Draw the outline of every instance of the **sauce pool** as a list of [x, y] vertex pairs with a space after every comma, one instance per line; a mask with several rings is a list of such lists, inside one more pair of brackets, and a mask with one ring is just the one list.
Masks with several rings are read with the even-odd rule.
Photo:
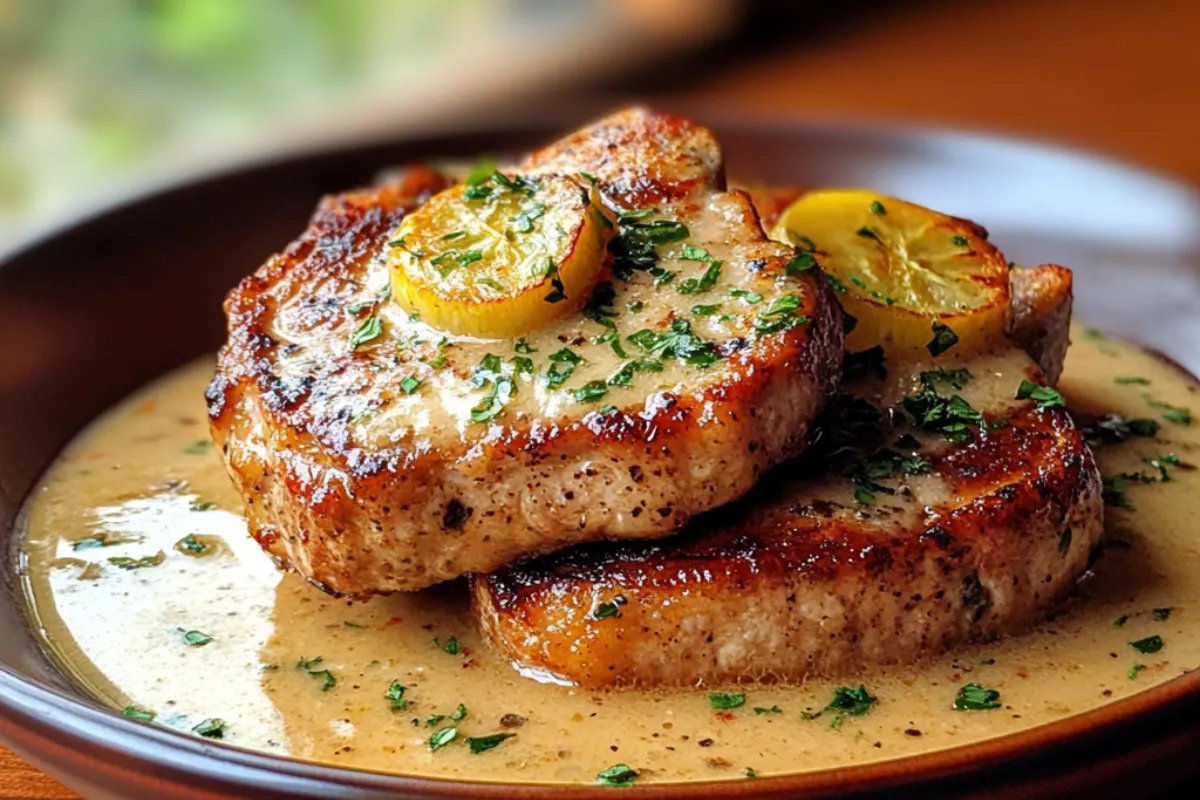
[[[1150, 478], [1111, 484], [1106, 524], [1110, 547], [1081, 593], [1053, 619], [1024, 635], [967, 648], [916, 666], [867, 672], [850, 680], [811, 680], [801, 686], [746, 686], [744, 706], [714, 711], [707, 690], [602, 692], [538, 683], [520, 676], [480, 642], [471, 624], [462, 582], [354, 604], [327, 596], [292, 575], [282, 576], [247, 534], [238, 499], [208, 438], [202, 398], [212, 360], [202, 359], [158, 380], [100, 418], [68, 447], [35, 492], [27, 508], [24, 547], [27, 596], [49, 649], [75, 678], [103, 701], [159, 724], [256, 750], [351, 767], [425, 776], [523, 782], [594, 782], [598, 772], [621, 762], [641, 772], [641, 782], [731, 779], [843, 767], [965, 745], [1083, 713], [1163, 683], [1200, 664], [1200, 626], [1187, 624], [1200, 596], [1200, 548], [1195, 463], [1200, 463], [1200, 431], [1181, 410], [1194, 403], [1195, 385], [1170, 366], [1132, 347], [1077, 329], [1060, 388], [1083, 422], [1106, 412], [1159, 421], [1158, 435], [1095, 447], [1105, 477], [1137, 472]], [[879, 700], [865, 716], [805, 718], [828, 704], [836, 687], [861, 685]], [[1000, 691], [1000, 709], [964, 712], [951, 708], [958, 689], [969, 682]], [[457, 738], [434, 751], [430, 736], [453, 725]], [[502, 734], [513, 734], [486, 750], [462, 742]], [[1164, 643], [1156, 653], [1131, 645], [1156, 636]]]

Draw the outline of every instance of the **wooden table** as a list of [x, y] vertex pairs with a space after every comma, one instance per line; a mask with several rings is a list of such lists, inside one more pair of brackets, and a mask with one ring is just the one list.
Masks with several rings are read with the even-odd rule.
[[[744, 61], [681, 92], [685, 99], [703, 102], [714, 109], [937, 124], [989, 130], [1057, 140], [1115, 155], [1200, 185], [1200, 1], [1182, 0], [984, 0], [978, 2], [934, 3], [907, 10], [870, 11], [823, 39], [813, 39], [803, 25], [796, 28], [796, 48]], [[0, 800], [57, 800], [76, 796], [0, 747]]]

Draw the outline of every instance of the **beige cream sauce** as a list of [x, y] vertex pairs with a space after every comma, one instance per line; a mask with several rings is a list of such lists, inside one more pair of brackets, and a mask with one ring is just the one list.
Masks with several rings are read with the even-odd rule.
[[[807, 722], [800, 712], [826, 705], [837, 682], [813, 681], [802, 687], [750, 687], [746, 706], [722, 717], [711, 709], [706, 691], [597, 693], [531, 682], [488, 653], [470, 627], [461, 584], [354, 605], [334, 599], [290, 576], [281, 578], [249, 537], [216, 452], [191, 453], [188, 446], [206, 437], [201, 394], [211, 366], [206, 359], [163, 378], [102, 418], [72, 444], [38, 490], [29, 509], [25, 555], [29, 594], [51, 649], [82, 682], [118, 709], [131, 702], [157, 713], [156, 723], [186, 731], [209, 717], [225, 719], [229, 744], [347, 766], [402, 773], [508, 781], [593, 781], [597, 772], [620, 761], [642, 771], [644, 782], [743, 777], [748, 767], [763, 775], [841, 767], [967, 744], [1068, 717], [1143, 691], [1200, 665], [1200, 557], [1196, 473], [1175, 468], [1170, 482], [1130, 487], [1136, 512], [1108, 509], [1109, 533], [1131, 547], [1110, 550], [1083, 595], [1065, 614], [1031, 634], [958, 652], [920, 666], [861, 676], [880, 701], [870, 713], [830, 727], [828, 716]], [[1182, 406], [1197, 404], [1192, 386], [1169, 367], [1116, 342], [1091, 340], [1077, 333], [1061, 388], [1077, 408], [1157, 418], [1144, 395]], [[1163, 423], [1158, 440], [1138, 439], [1096, 451], [1105, 474], [1144, 468], [1140, 459], [1173, 451], [1187, 463], [1200, 463], [1200, 427]], [[957, 688], [970, 680], [1001, 691], [1003, 709], [959, 713], [950, 709]], [[457, 742], [431, 753], [427, 716], [451, 713], [460, 702], [468, 708]], [[487, 753], [472, 755], [460, 738], [504, 731], [518, 734]], [[70, 542], [101, 532], [137, 538], [137, 542], [75, 552]], [[299, 659], [321, 656], [338, 681], [331, 690], [296, 666]], [[190, 532], [221, 545], [202, 558], [180, 553], [174, 544]], [[107, 562], [108, 557], [153, 555], [166, 554], [160, 566], [125, 571]], [[409, 709], [393, 712], [384, 696], [393, 679], [406, 684]], [[1157, 655], [1140, 655], [1128, 643], [1156, 633], [1167, 643]], [[204, 631], [214, 639], [203, 647], [185, 646], [180, 629]], [[434, 644], [454, 636], [464, 649], [452, 656]], [[526, 718], [521, 727], [503, 728], [499, 720], [510, 713]], [[1117, 376], [1142, 376], [1150, 385], [1117, 385]], [[1174, 607], [1169, 620], [1155, 620], [1155, 607]], [[755, 715], [755, 707], [781, 707], [783, 714]], [[1148, 667], [1135, 678], [1126, 677], [1135, 663]], [[217, 503], [217, 509], [193, 511], [197, 502]]]

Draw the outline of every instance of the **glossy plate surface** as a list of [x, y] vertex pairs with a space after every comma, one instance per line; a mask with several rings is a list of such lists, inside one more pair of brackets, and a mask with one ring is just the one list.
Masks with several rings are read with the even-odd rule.
[[[216, 346], [224, 336], [220, 302], [226, 290], [301, 230], [319, 194], [370, 182], [380, 168], [410, 160], [522, 149], [588, 119], [582, 114], [548, 124], [406, 142], [370, 144], [237, 170], [130, 202], [24, 246], [4, 259], [0, 274], [0, 443], [0, 543], [7, 560], [0, 577], [0, 740], [77, 790], [91, 797], [559, 797], [563, 788], [453, 783], [353, 772], [227, 748], [124, 719], [83, 696], [42, 653], [22, 614], [12, 530], [27, 492], [61, 446], [86, 423], [143, 382]], [[1194, 373], [1200, 366], [1200, 198], [1176, 183], [1101, 159], [1051, 147], [955, 133], [788, 123], [723, 122], [694, 113], [721, 135], [730, 176], [786, 184], [870, 187], [985, 222], [1009, 257], [1025, 264], [1060, 262], [1077, 270], [1077, 315], [1091, 323], [1163, 353]], [[1193, 673], [1109, 707], [1023, 734], [917, 758], [834, 772], [722, 784], [649, 785], [625, 792], [654, 797], [841, 795], [850, 792], [893, 794], [900, 787], [925, 795], [1054, 796], [1128, 784], [1130, 797], [1167, 785], [1192, 767], [1184, 755], [1200, 741], [1189, 725], [1200, 709], [1200, 675]], [[610, 789], [578, 787], [570, 797], [608, 796]]]

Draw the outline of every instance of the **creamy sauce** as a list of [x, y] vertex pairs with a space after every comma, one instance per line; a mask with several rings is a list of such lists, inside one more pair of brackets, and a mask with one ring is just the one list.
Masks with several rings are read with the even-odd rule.
[[[281, 577], [249, 537], [218, 454], [207, 446], [202, 393], [212, 365], [207, 359], [162, 378], [104, 416], [69, 447], [34, 495], [28, 509], [25, 551], [28, 594], [50, 649], [85, 686], [118, 709], [132, 704], [155, 713], [155, 723], [186, 731], [214, 717], [226, 721], [226, 743], [300, 758], [388, 772], [522, 782], [593, 782], [598, 771], [623, 762], [642, 772], [642, 782], [728, 778], [821, 770], [907, 756], [1001, 736], [1085, 712], [1163, 683], [1200, 664], [1200, 629], [1191, 618], [1200, 605], [1200, 544], [1195, 463], [1200, 463], [1200, 426], [1172, 423], [1148, 400], [1191, 408], [1196, 388], [1175, 370], [1133, 348], [1077, 332], [1060, 388], [1079, 411], [1159, 419], [1158, 439], [1140, 438], [1095, 449], [1106, 477], [1125, 472], [1159, 473], [1142, 460], [1174, 452], [1182, 464], [1168, 469], [1170, 481], [1128, 485], [1124, 495], [1137, 509], [1106, 508], [1111, 547], [1080, 597], [1053, 621], [1026, 635], [963, 650], [915, 667], [866, 674], [852, 681], [810, 681], [801, 687], [748, 687], [746, 705], [728, 713], [713, 712], [707, 691], [596, 693], [526, 680], [486, 650], [470, 627], [463, 584], [353, 604], [331, 598], [292, 576]], [[869, 713], [832, 726], [828, 715], [807, 721], [801, 712], [826, 706], [836, 686], [863, 683], [879, 700]], [[959, 687], [971, 681], [1001, 692], [1002, 709], [958, 713], [950, 708]], [[432, 753], [428, 717], [449, 714], [464, 705], [458, 740]], [[517, 734], [483, 754], [473, 754], [460, 740], [502, 732]], [[385, 695], [394, 680], [404, 685], [408, 708], [394, 711]], [[1156, 634], [1166, 643], [1160, 652], [1141, 654], [1129, 644]], [[147, 558], [146, 566], [123, 570], [120, 559]], [[206, 644], [187, 644], [189, 630], [212, 637]], [[107, 546], [72, 545], [91, 536]], [[1149, 384], [1115, 382], [1120, 377], [1144, 378]], [[445, 651], [452, 636], [460, 652]]]

